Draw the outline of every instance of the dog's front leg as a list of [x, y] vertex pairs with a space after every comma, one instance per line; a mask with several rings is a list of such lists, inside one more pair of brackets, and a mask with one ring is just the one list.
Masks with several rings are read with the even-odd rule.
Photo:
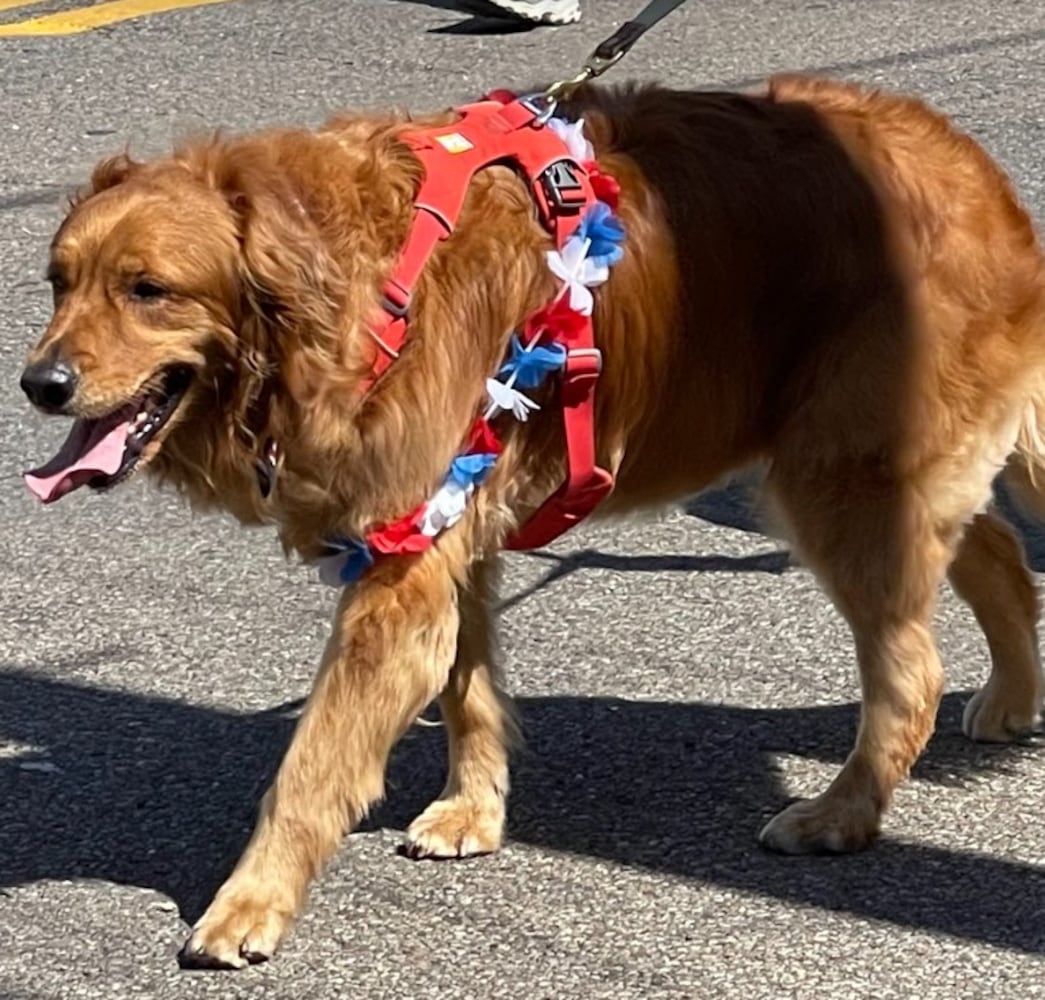
[[420, 557], [397, 557], [377, 566], [342, 599], [316, 681], [275, 780], [263, 800], [255, 831], [240, 861], [192, 932], [180, 955], [184, 964], [233, 968], [270, 958], [304, 901], [309, 884], [349, 830], [382, 795], [386, 762], [394, 743], [445, 685], [455, 656], [458, 624], [456, 589], [444, 557], [434, 549]]

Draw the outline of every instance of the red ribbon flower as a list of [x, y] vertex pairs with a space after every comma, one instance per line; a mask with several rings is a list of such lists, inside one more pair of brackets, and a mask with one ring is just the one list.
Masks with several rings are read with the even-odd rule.
[[590, 320], [570, 307], [568, 296], [562, 295], [550, 304], [531, 314], [526, 323], [524, 331], [524, 341], [527, 345], [540, 333], [542, 341], [571, 341], [576, 339]]
[[511, 91], [506, 89], [495, 89], [484, 95], [481, 99], [483, 101], [490, 101], [502, 104], [509, 104], [517, 99], [517, 95]]
[[614, 177], [601, 171], [596, 161], [589, 161], [582, 165], [587, 172], [594, 193], [599, 200], [607, 204], [614, 211], [618, 210], [620, 191], [620, 185]]
[[405, 553], [417, 554], [424, 551], [432, 545], [434, 539], [421, 533], [419, 525], [425, 505], [421, 505], [412, 513], [370, 533], [367, 537], [367, 541], [373, 550], [382, 554]]
[[504, 448], [486, 419], [478, 417], [473, 425], [463, 454], [469, 455], [474, 454], [500, 454]]

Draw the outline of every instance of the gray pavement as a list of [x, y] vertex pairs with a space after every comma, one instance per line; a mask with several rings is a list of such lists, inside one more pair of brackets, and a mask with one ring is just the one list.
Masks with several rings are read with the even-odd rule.
[[[58, 440], [63, 430], [30, 414], [15, 386], [22, 356], [47, 319], [43, 259], [65, 189], [82, 180], [97, 157], [127, 145], [149, 153], [202, 126], [318, 121], [337, 107], [401, 103], [425, 109], [568, 71], [641, 0], [589, 0], [584, 21], [570, 28], [494, 34], [440, 2], [244, 0], [130, 21], [86, 35], [0, 40], [0, 506], [0, 996], [15, 998], [669, 998], [1045, 998], [1045, 749], [972, 747], [959, 734], [960, 706], [986, 673], [986, 648], [967, 611], [946, 594], [938, 621], [950, 680], [937, 737], [887, 819], [882, 843], [859, 858], [791, 860], [762, 853], [754, 835], [789, 796], [819, 791], [847, 753], [856, 717], [857, 686], [847, 631], [808, 575], [751, 527], [733, 491], [637, 522], [584, 528], [543, 554], [511, 557], [504, 587], [503, 644], [512, 690], [519, 695], [528, 743], [516, 764], [508, 846], [500, 856], [455, 864], [414, 863], [396, 855], [399, 832], [441, 786], [444, 738], [437, 727], [412, 730], [394, 759], [387, 803], [345, 845], [316, 889], [308, 911], [274, 963], [234, 975], [179, 972], [173, 960], [181, 939], [243, 844], [257, 799], [277, 763], [322, 645], [333, 597], [305, 568], [284, 563], [272, 534], [244, 532], [221, 518], [191, 518], [174, 499], [136, 483], [108, 497], [76, 496], [45, 512], [23, 492], [17, 474]], [[1008, 166], [1038, 219], [1045, 218], [1045, 7], [1040, 0], [825, 3], [693, 1], [634, 51], [615, 73], [689, 86], [747, 86], [774, 70], [815, 68], [925, 94], [975, 134]], [[1035, 538], [1035, 565], [1045, 570], [1045, 545]], [[58, 2], [34, 6], [35, 14], [75, 6]], [[0, 24], [29, 15], [0, 11]]]

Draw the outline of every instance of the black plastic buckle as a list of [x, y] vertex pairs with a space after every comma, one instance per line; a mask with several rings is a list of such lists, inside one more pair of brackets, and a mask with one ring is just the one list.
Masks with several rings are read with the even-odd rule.
[[584, 189], [577, 176], [577, 165], [568, 160], [560, 160], [548, 167], [540, 178], [549, 204], [564, 212], [572, 212], [577, 211], [586, 204]]

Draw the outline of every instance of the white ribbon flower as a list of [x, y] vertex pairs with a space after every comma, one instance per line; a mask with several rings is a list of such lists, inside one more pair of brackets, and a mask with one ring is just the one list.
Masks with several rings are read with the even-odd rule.
[[486, 389], [491, 402], [491, 406], [504, 411], [511, 412], [515, 418], [521, 422], [526, 422], [531, 411], [539, 409], [539, 405], [518, 390], [493, 378], [488, 378], [486, 382]]
[[547, 127], [557, 135], [565, 144], [571, 157], [578, 162], [583, 163], [594, 160], [594, 151], [592, 146], [584, 136], [584, 120], [580, 119], [572, 123], [553, 117], [548, 120]]
[[560, 251], [547, 251], [547, 261], [550, 271], [563, 281], [568, 291], [570, 308], [585, 316], [591, 315], [594, 305], [594, 298], [588, 288], [602, 284], [607, 280], [609, 273], [609, 266], [586, 256], [589, 245], [588, 241], [571, 237]]
[[463, 487], [452, 478], [448, 478], [428, 502], [421, 519], [420, 526], [421, 533], [431, 538], [438, 535], [441, 531], [454, 525], [464, 515], [469, 497], [474, 490], [473, 486]]

